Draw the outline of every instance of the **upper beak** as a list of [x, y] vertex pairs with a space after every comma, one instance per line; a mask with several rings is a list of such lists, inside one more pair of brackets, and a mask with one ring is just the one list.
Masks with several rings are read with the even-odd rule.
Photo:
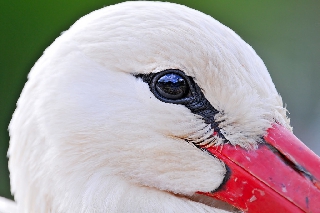
[[290, 131], [275, 123], [267, 132], [267, 134], [264, 138], [264, 143], [259, 144], [258, 148], [254, 150], [247, 150], [238, 146], [227, 144], [220, 146], [206, 148], [210, 153], [224, 162], [227, 168], [227, 175], [226, 180], [216, 191], [209, 193], [202, 193], [207, 195], [224, 201], [246, 212], [275, 213], [273, 212], [290, 213], [306, 212], [319, 213], [320, 211], [320, 158], [308, 148], [296, 137]]

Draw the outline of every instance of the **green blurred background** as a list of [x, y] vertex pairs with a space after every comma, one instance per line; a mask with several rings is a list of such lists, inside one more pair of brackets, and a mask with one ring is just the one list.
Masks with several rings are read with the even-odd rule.
[[[186, 5], [210, 15], [231, 28], [255, 49], [267, 66], [277, 88], [288, 108], [295, 134], [319, 155], [320, 151], [320, 59], [320, 1], [316, 0], [303, 1], [293, 0], [270, 0], [266, 1], [248, 0], [243, 1], [225, 0], [181, 0], [172, 2]], [[9, 142], [7, 128], [17, 100], [27, 78], [27, 74], [46, 47], [52, 43], [56, 38], [79, 18], [92, 11], [121, 1], [95, 0], [70, 0], [42, 1], [38, 0], [28, 1], [17, 0], [15, 1], [0, 1], [0, 8], [0, 125], [0, 196], [12, 198], [9, 189], [9, 177], [6, 154]]]

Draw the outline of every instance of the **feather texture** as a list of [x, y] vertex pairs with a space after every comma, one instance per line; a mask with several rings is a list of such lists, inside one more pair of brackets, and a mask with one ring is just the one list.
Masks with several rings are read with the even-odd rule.
[[[215, 117], [224, 136], [231, 144], [253, 149], [274, 120], [290, 129], [289, 121], [286, 116], [286, 111], [264, 64], [252, 48], [231, 30], [212, 18], [202, 13], [177, 4], [154, 2], [126, 2], [95, 11], [77, 21], [69, 30], [65, 32], [48, 48], [32, 69], [19, 100], [10, 125], [10, 133], [9, 164], [11, 176], [11, 186], [20, 212], [219, 212], [225, 212], [212, 200], [209, 205], [190, 198], [197, 191], [207, 192], [216, 189], [222, 183], [226, 170], [224, 164], [219, 160], [198, 149], [181, 138], [193, 137], [209, 133], [201, 116], [192, 113], [184, 106], [162, 102], [155, 98], [144, 81], [134, 78], [133, 74], [157, 72], [166, 69], [179, 69], [193, 77], [213, 107], [220, 111]], [[217, 139], [215, 145], [221, 144], [223, 140]]]

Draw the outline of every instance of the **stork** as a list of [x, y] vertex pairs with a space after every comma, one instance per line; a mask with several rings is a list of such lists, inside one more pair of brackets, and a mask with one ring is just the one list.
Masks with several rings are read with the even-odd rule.
[[184, 6], [168, 3], [144, 2], [127, 2], [103, 8], [81, 18], [48, 47], [32, 69], [19, 99], [9, 127], [10, 134], [9, 161], [11, 189], [15, 199], [17, 212], [212, 212], [221, 213], [242, 211], [247, 212], [320, 212], [320, 159], [294, 136], [281, 99], [263, 62], [252, 48], [230, 29], [209, 16]]

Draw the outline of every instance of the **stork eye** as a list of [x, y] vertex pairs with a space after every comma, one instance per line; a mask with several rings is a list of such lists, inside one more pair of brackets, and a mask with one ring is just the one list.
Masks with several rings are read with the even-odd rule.
[[178, 69], [168, 69], [155, 73], [143, 74], [139, 74], [133, 75], [142, 79], [144, 82], [148, 83], [150, 90], [158, 100], [168, 103], [179, 104], [183, 104], [185, 105], [189, 103], [194, 102], [194, 100], [197, 96], [197, 93], [201, 92], [200, 87], [198, 92], [197, 86], [193, 81], [192, 77], [188, 76], [182, 71]]
[[167, 73], [160, 77], [155, 83], [155, 88], [158, 93], [165, 98], [175, 100], [183, 98], [187, 95], [189, 91], [189, 87], [187, 81], [180, 75], [176, 73]]

